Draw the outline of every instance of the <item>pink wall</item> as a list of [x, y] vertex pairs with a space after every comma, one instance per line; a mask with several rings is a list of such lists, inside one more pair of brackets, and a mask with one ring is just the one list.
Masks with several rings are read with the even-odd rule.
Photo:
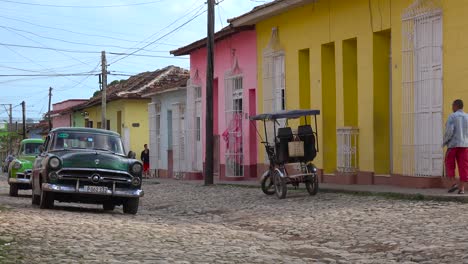
[[[69, 112], [65, 114], [58, 115], [52, 117], [52, 124], [53, 128], [62, 127], [69, 127], [73, 124], [71, 124], [72, 116]], [[87, 100], [75, 99], [70, 99], [72, 100], [68, 100], [61, 102], [53, 104], [53, 108], [52, 111], [57, 111], [66, 110], [63, 112], [65, 112], [70, 108], [77, 105], [87, 102]]]
[[53, 111], [56, 111], [65, 109], [81, 104], [86, 102], [88, 100], [74, 99], [70, 99], [72, 100], [68, 100], [53, 104]]
[[[243, 110], [244, 114], [243, 123], [243, 143], [244, 165], [252, 165], [256, 164], [257, 150], [257, 144], [252, 144], [256, 139], [256, 135], [255, 130], [252, 130], [251, 123], [245, 115], [256, 101], [250, 102], [253, 97], [248, 95], [252, 93], [251, 89], [255, 90], [257, 86], [256, 35], [255, 30], [250, 30], [237, 33], [225, 39], [216, 42], [215, 47], [214, 72], [214, 78], [217, 79], [217, 103], [214, 103], [217, 113], [213, 116], [218, 118], [214, 122], [217, 127], [213, 130], [220, 136], [226, 129], [225, 114], [225, 86], [224, 79], [225, 73], [232, 69], [236, 57], [243, 79]], [[197, 71], [200, 78], [199, 82], [202, 84], [202, 88], [203, 120], [202, 127], [205, 127], [206, 98], [206, 47], [192, 52], [190, 55], [190, 69], [192, 78]], [[220, 142], [220, 163], [225, 164], [225, 155], [226, 146], [224, 141], [221, 137]], [[205, 144], [203, 143], [203, 161], [205, 154]], [[202, 132], [202, 139], [205, 143], [205, 133]], [[233, 57], [233, 49], [235, 51]]]
[[69, 127], [71, 126], [70, 121], [71, 123], [71, 114], [65, 114], [63, 115], [57, 116], [52, 118], [52, 124], [53, 128], [64, 127]]

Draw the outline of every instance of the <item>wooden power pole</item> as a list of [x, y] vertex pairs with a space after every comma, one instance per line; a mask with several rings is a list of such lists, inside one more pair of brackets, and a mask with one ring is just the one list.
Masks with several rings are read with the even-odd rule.
[[52, 92], [53, 88], [51, 87], [49, 87], [49, 95], [48, 112], [48, 119], [49, 131], [52, 130], [52, 126], [51, 113], [50, 115], [51, 109], [51, 104]]
[[22, 135], [23, 139], [26, 139], [26, 105], [25, 101], [22, 101], [21, 106], [22, 104], [22, 127], [23, 131]]
[[12, 121], [13, 123], [12, 116], [12, 104], [9, 104], [9, 116], [8, 137], [9, 147], [8, 145], [9, 150], [9, 154], [12, 154], [13, 151], [12, 146], [12, 138], [13, 126]]
[[213, 114], [213, 97], [214, 53], [214, 42], [215, 4], [215, 0], [207, 0], [208, 5], [207, 48], [207, 62], [206, 85], [206, 141], [205, 170], [205, 174], [204, 181], [205, 185], [212, 185], [214, 182], [214, 140], [213, 129], [214, 125]]
[[106, 96], [107, 80], [107, 67], [106, 56], [105, 51], [102, 51], [101, 55], [102, 77], [102, 91], [101, 98], [102, 96], [101, 123], [101, 129], [107, 129], [106, 106], [107, 94]]

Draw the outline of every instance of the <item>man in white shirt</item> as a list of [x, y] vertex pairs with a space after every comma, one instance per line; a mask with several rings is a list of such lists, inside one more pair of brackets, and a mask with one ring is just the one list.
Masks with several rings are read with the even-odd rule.
[[[446, 172], [447, 177], [451, 180], [453, 184], [449, 191], [449, 192], [453, 192], [458, 189], [460, 194], [464, 194], [464, 186], [468, 179], [468, 115], [463, 110], [463, 100], [458, 99], [453, 102], [452, 107], [453, 112], [449, 117], [446, 124], [446, 128], [443, 142], [443, 146], [447, 146], [448, 149], [445, 160]], [[458, 165], [459, 177], [459, 184], [455, 183], [455, 172], [456, 164]]]

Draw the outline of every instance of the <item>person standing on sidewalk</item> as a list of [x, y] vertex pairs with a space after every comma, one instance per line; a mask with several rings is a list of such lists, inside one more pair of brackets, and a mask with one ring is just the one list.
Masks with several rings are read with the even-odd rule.
[[[458, 194], [464, 194], [464, 186], [468, 179], [468, 115], [463, 110], [463, 100], [458, 99], [453, 102], [452, 107], [453, 113], [449, 116], [446, 124], [446, 128], [443, 141], [443, 145], [448, 147], [445, 159], [446, 175], [453, 184], [449, 190], [450, 193], [459, 190]], [[458, 165], [459, 175], [459, 183], [455, 183], [455, 172], [456, 164]]]
[[149, 161], [150, 163], [149, 150], [147, 144], [144, 144], [144, 149], [141, 153], [141, 159], [143, 163], [143, 177], [148, 178], [149, 172]]

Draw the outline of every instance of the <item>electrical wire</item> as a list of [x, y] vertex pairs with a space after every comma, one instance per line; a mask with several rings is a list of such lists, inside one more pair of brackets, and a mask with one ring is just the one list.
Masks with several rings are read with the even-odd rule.
[[140, 44], [149, 43], [151, 42], [145, 42], [156, 36], [179, 21], [193, 13], [194, 11], [197, 12], [203, 8], [204, 4], [198, 6], [194, 8], [193, 8], [197, 2], [199, 0], [195, 0], [191, 5], [190, 11], [187, 12], [169, 24], [163, 28], [159, 30], [155, 33], [144, 39], [137, 44], [136, 44], [132, 47], [136, 47]]
[[163, 28], [159, 30], [155, 33], [141, 41], [138, 42], [134, 47], [138, 45], [138, 44], [149, 43], [151, 42], [145, 42], [148, 41], [152, 38], [160, 33], [164, 30], [168, 28], [184, 18], [188, 16], [194, 12], [195, 11], [199, 12], [198, 11], [200, 7], [201, 9], [204, 5], [204, 4], [194, 7], [198, 0], [195, 0], [191, 5], [191, 6], [190, 10], [172, 22]]
[[[45, 73], [45, 71], [44, 70], [30, 69], [26, 69], [14, 67], [2, 65], [0, 65], [0, 68], [10, 69], [19, 71], [30, 72], [34, 72]], [[54, 71], [57, 70], [62, 70], [68, 68], [72, 68], [72, 67], [76, 68], [78, 66], [82, 64], [71, 64], [73, 65], [69, 65], [55, 68], [51, 68], [49, 69]], [[95, 59], [92, 60], [95, 61]]]
[[[0, 15], [0, 18], [2, 18], [10, 20], [17, 21], [35, 26], [44, 28], [57, 30], [74, 34], [85, 36], [97, 37], [104, 38], [112, 40], [116, 40], [126, 42], [136, 43], [140, 43], [140, 41], [134, 40], [130, 40], [106, 35], [98, 34], [92, 34], [74, 31], [71, 30], [54, 27], [42, 25], [35, 23], [16, 18], [13, 18]], [[177, 44], [165, 43], [160, 43], [161, 45], [172, 46], [176, 46], [174, 47], [181, 46]]]
[[0, 77], [43, 77], [41, 76], [48, 77], [56, 77], [75, 76], [87, 76], [92, 75], [96, 76], [100, 73], [98, 72], [84, 72], [82, 73], [69, 73], [45, 74], [0, 74]]
[[[120, 56], [124, 56], [128, 57], [129, 56], [146, 57], [163, 58], [173, 59], [176, 57], [170, 56], [161, 56], [157, 55], [141, 54], [123, 53], [112, 52], [108, 52], [108, 54]], [[181, 57], [178, 59], [190, 59], [187, 57]]]
[[[17, 31], [27, 33], [41, 38], [58, 41], [70, 44], [97, 47], [101, 47], [101, 48], [105, 47], [109, 47], [123, 49], [136, 49], [134, 48], [122, 47], [117, 45], [113, 45], [101, 44], [102, 45], [97, 44], [93, 44], [81, 42], [70, 41], [51, 37], [44, 36], [30, 31], [20, 29], [4, 26], [0, 26], [1, 28], [8, 29], [15, 31]], [[144, 51], [151, 52], [160, 52], [169, 53], [169, 51], [155, 50], [146, 50]]]
[[[61, 49], [49, 47], [43, 47], [27, 45], [23, 45], [6, 43], [1, 43], [0, 41], [0, 46], [9, 47], [18, 47], [22, 48], [39, 49], [57, 51], [72, 53], [80, 53], [97, 54], [101, 54], [101, 52], [97, 51], [74, 50], [66, 49]], [[166, 58], [170, 59], [174, 59], [176, 57], [170, 56], [162, 56], [146, 54], [134, 54], [130, 53], [112, 52], [107, 52], [107, 53], [120, 56], [130, 56], [149, 57]]]
[[[21, 54], [15, 51], [9, 47], [5, 47], [8, 49], [19, 56], [22, 57], [27, 60], [34, 64], [38, 65], [40, 67], [44, 68], [48, 71], [49, 71], [51, 70], [46, 67], [40, 64], [35, 62], [29, 58], [24, 56]], [[63, 76], [63, 78], [64, 78], [71, 81], [75, 82], [76, 81], [67, 77], [68, 76]]]
[[87, 6], [81, 5], [83, 6], [73, 5], [54, 5], [46, 4], [30, 3], [17, 1], [7, 0], [0, 0], [0, 2], [14, 3], [16, 4], [27, 5], [36, 6], [49, 7], [70, 8], [108, 8], [123, 7], [134, 6], [147, 5], [162, 2], [163, 0], [152, 1], [148, 2], [144, 2], [128, 4], [110, 5], [91, 6]]
[[[198, 13], [191, 18], [185, 22], [174, 29], [165, 34], [157, 39], [134, 51], [129, 54], [122, 57], [112, 62], [111, 64], [115, 64], [115, 63], [124, 59], [128, 57], [129, 56], [133, 55], [143, 49], [153, 44], [162, 39], [175, 32], [179, 30], [186, 25], [194, 20], [201, 15], [206, 12], [206, 10], [202, 11], [204, 12]], [[198, 12], [201, 10], [201, 9], [197, 11]]]
[[[32, 39], [19, 33], [9, 29], [5, 28], [4, 29], [20, 36], [31, 41], [36, 43], [40, 45], [40, 46], [47, 47], [46, 45], [42, 44], [42, 43]], [[63, 53], [60, 51], [54, 51], [60, 54], [71, 58], [77, 61], [89, 66], [89, 64], [82, 61], [81, 60], [74, 57], [70, 55]]]
[[[59, 88], [55, 90], [58, 91], [64, 91], [76, 88], [77, 86], [82, 84], [84, 82], [90, 77], [93, 75], [89, 75], [87, 76], [73, 86], [69, 88]], [[97, 70], [100, 65], [100, 61], [93, 70], [90, 71], [93, 72]]]
[[217, 14], [218, 12], [218, 17], [220, 22], [221, 28], [224, 28], [224, 24], [222, 19], [221, 16], [221, 6], [219, 4], [223, 1], [221, 1], [217, 3], [218, 10]]

